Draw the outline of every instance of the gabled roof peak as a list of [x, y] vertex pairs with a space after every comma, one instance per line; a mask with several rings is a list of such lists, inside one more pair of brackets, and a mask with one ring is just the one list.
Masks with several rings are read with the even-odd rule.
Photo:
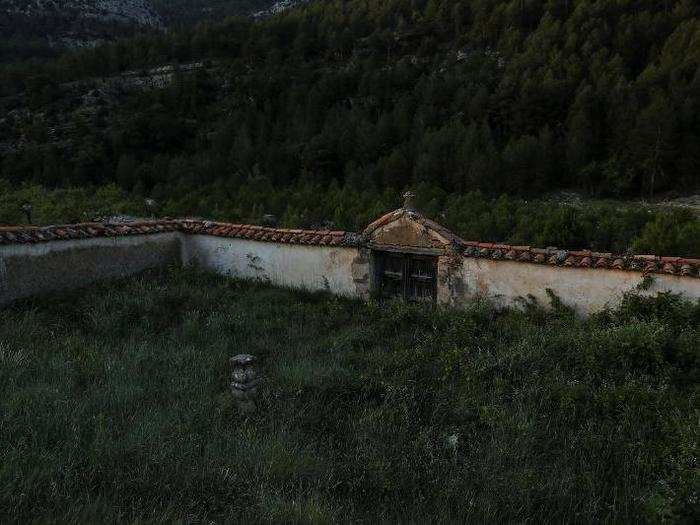
[[405, 202], [403, 207], [387, 213], [373, 222], [364, 230], [363, 235], [370, 243], [376, 246], [389, 246], [397, 248], [446, 249], [455, 249], [460, 251], [465, 242], [458, 236], [446, 228], [421, 214], [412, 204], [413, 193], [408, 192], [404, 195]]

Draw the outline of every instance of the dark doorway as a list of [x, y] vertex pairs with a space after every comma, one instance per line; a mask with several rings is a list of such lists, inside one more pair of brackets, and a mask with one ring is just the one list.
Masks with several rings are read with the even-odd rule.
[[380, 298], [401, 298], [407, 301], [416, 302], [426, 302], [435, 303], [437, 295], [437, 257], [407, 253], [399, 253], [375, 251], [376, 282]]

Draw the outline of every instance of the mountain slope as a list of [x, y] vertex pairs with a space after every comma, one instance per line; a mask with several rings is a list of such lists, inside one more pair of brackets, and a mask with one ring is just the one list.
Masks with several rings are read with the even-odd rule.
[[44, 39], [53, 44], [89, 45], [106, 38], [131, 34], [138, 28], [163, 28], [162, 18], [155, 11], [147, 0], [5, 0], [0, 10], [3, 16], [0, 20], [0, 34], [7, 36], [12, 35]]
[[91, 46], [140, 33], [167, 28], [189, 27], [202, 20], [220, 20], [229, 16], [273, 13], [294, 4], [294, 0], [279, 2], [272, 0], [1, 0], [0, 5], [0, 62], [28, 58], [56, 55], [61, 49]]
[[[700, 9], [695, 1], [630, 0], [625, 2], [518, 0], [352, 0], [315, 2], [261, 21], [239, 18], [116, 43], [70, 54], [54, 62], [13, 64], [0, 70], [0, 176], [15, 184], [33, 182], [50, 186], [81, 186], [114, 182], [126, 190], [180, 203], [172, 209], [210, 216], [217, 208], [230, 217], [251, 217], [272, 212], [289, 225], [331, 218], [340, 225], [362, 214], [377, 215], [406, 187], [417, 188], [435, 217], [451, 207], [457, 213], [445, 223], [474, 223], [461, 208], [479, 209], [473, 193], [532, 197], [561, 189], [598, 197], [651, 198], [690, 194], [700, 189]], [[591, 226], [581, 227], [579, 210], [558, 211], [544, 205], [538, 213], [557, 227], [531, 229], [537, 221], [521, 221], [509, 200], [495, 206], [504, 221], [479, 220], [484, 228], [467, 237], [572, 247], [593, 246], [588, 240], [604, 231], [596, 249], [618, 246], [608, 232], [637, 230], [646, 218], [613, 210], [600, 215]], [[683, 238], [684, 249], [657, 249], [658, 253], [700, 255], [698, 223], [691, 217], [686, 228], [670, 222], [653, 233], [657, 238]], [[154, 82], [116, 78], [114, 94], [101, 86], [100, 79], [180, 63], [170, 76], [156, 71]], [[128, 88], [151, 83], [157, 89]], [[501, 235], [517, 227], [517, 236]]]
[[168, 27], [185, 27], [201, 20], [220, 20], [228, 16], [246, 16], [270, 8], [276, 0], [150, 0], [151, 5], [162, 17]]

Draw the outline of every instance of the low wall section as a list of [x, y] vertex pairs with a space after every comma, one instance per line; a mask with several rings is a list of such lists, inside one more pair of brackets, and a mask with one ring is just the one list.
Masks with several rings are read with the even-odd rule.
[[359, 297], [358, 285], [353, 279], [353, 264], [358, 256], [358, 248], [331, 246], [310, 246], [253, 241], [244, 239], [234, 239], [203, 235], [194, 235], [183, 239], [183, 263], [196, 266], [235, 278], [253, 279], [260, 280], [281, 286], [306, 289], [312, 291], [325, 290], [340, 295], [351, 297]]
[[[402, 242], [417, 244], [428, 237], [428, 248], [442, 254], [438, 258], [437, 298], [440, 303], [458, 305], [476, 297], [485, 297], [502, 306], [514, 306], [531, 296], [544, 305], [549, 304], [549, 289], [563, 302], [585, 314], [619, 302], [625, 293], [633, 291], [650, 295], [667, 291], [682, 294], [691, 299], [700, 299], [700, 260], [646, 256], [618, 256], [588, 252], [572, 252], [464, 242], [412, 211], [399, 210], [378, 221], [379, 227], [360, 236], [348, 232], [320, 230], [289, 230], [191, 220], [120, 224], [89, 224], [40, 228], [0, 228], [0, 305], [37, 294], [87, 285], [103, 279], [122, 277], [155, 267], [172, 264], [193, 265], [236, 278], [257, 279], [277, 285], [317, 291], [322, 290], [349, 297], [368, 298], [372, 279], [372, 250], [387, 244], [371, 244], [378, 239], [400, 244], [392, 248], [402, 251]], [[397, 228], [406, 228], [400, 236], [396, 232]]]
[[487, 297], [499, 306], [516, 306], [521, 303], [523, 298], [534, 297], [540, 304], [548, 305], [551, 300], [546, 290], [550, 290], [566, 305], [572, 307], [580, 313], [585, 314], [619, 304], [625, 293], [634, 292], [644, 295], [655, 295], [662, 291], [682, 294], [691, 299], [700, 299], [700, 279], [660, 273], [648, 274], [648, 282], [642, 272], [625, 270], [566, 267], [562, 267], [502, 260], [497, 261], [485, 259], [465, 258], [461, 270], [462, 285], [461, 301], [481, 296]]
[[144, 235], [68, 240], [54, 240], [33, 244], [16, 244], [0, 247], [0, 306], [19, 299], [48, 292], [81, 287], [105, 279], [123, 277], [151, 268], [180, 262], [180, 233], [170, 232]]

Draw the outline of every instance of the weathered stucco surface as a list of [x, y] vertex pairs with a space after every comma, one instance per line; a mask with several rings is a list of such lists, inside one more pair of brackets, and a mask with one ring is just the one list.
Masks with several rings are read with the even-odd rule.
[[691, 299], [700, 299], [700, 279], [659, 273], [650, 274], [651, 284], [646, 290], [638, 288], [644, 278], [642, 272], [607, 269], [575, 268], [480, 258], [464, 257], [451, 240], [427, 223], [410, 222], [410, 216], [398, 214], [397, 220], [381, 224], [365, 237], [367, 243], [355, 247], [288, 244], [176, 232], [54, 241], [0, 246], [0, 306], [15, 300], [57, 290], [81, 287], [103, 279], [127, 276], [154, 267], [170, 264], [193, 265], [232, 277], [263, 280], [272, 284], [315, 291], [323, 290], [349, 297], [370, 298], [375, 278], [373, 249], [428, 253], [438, 257], [437, 299], [440, 304], [460, 305], [475, 297], [484, 296], [503, 306], [514, 306], [531, 296], [544, 305], [549, 305], [548, 288], [564, 303], [585, 314], [619, 302], [624, 293], [631, 291], [651, 295], [666, 291], [682, 294]]
[[429, 249], [442, 248], [444, 242], [440, 239], [433, 232], [407, 217], [401, 217], [385, 225], [373, 232], [370, 237], [371, 241], [380, 245], [390, 245], [406, 247], [413, 247]]
[[550, 289], [564, 304], [574, 307], [579, 313], [587, 314], [609, 305], [613, 306], [619, 303], [625, 292], [636, 291], [645, 295], [655, 295], [660, 292], [680, 293], [690, 298], [700, 298], [700, 279], [687, 278], [671, 275], [651, 274], [652, 284], [647, 290], [636, 290], [643, 280], [643, 274], [639, 272], [612, 270], [599, 270], [576, 268], [564, 268], [507, 261], [498, 261], [470, 258], [465, 258], [462, 267], [462, 279], [460, 285], [465, 288], [458, 296], [465, 300], [478, 296], [487, 297], [502, 306], [516, 306], [519, 302], [519, 298], [535, 297], [541, 304], [548, 305], [550, 300], [546, 290]]
[[453, 252], [450, 252], [438, 258], [437, 287], [437, 299], [438, 303], [448, 305], [459, 305], [465, 301], [466, 288], [463, 281], [462, 264], [463, 266], [463, 258], [460, 254]]
[[360, 298], [369, 299], [374, 285], [374, 265], [371, 250], [364, 248], [358, 248], [356, 257], [353, 260], [351, 267], [352, 277], [355, 289], [355, 295]]
[[127, 276], [147, 269], [170, 264], [177, 264], [180, 260], [180, 233], [173, 232], [151, 235], [54, 241], [36, 244], [9, 245], [0, 247], [0, 306], [19, 299], [48, 292], [81, 287], [105, 279]]
[[[194, 265], [225, 275], [238, 278], [262, 280], [277, 285], [306, 289], [313, 291], [325, 290], [348, 297], [362, 297], [353, 276], [353, 263], [358, 256], [358, 249], [349, 247], [306, 246], [274, 243], [196, 235], [183, 238], [183, 264]], [[362, 275], [357, 275], [358, 279], [362, 280]]]

